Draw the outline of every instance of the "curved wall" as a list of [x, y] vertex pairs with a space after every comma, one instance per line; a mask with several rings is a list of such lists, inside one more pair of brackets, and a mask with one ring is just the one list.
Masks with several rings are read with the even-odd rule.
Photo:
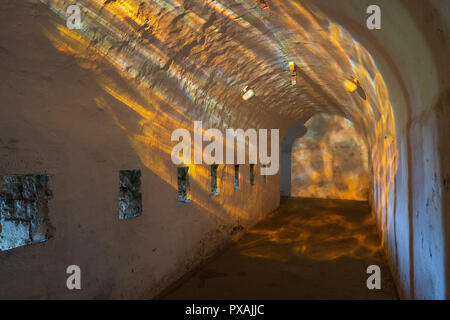
[[368, 153], [364, 140], [355, 130], [353, 123], [342, 117], [324, 114], [317, 114], [305, 123], [308, 131], [304, 136], [296, 139], [292, 147], [291, 189], [290, 196], [295, 197], [351, 200], [368, 201], [369, 182]]
[[[9, 81], [2, 83], [3, 106], [0, 126], [4, 155], [0, 175], [44, 172], [50, 175], [54, 197], [50, 205], [50, 216], [56, 236], [45, 243], [1, 253], [0, 274], [4, 297], [28, 298], [81, 297], [65, 288], [65, 266], [78, 263], [84, 271], [84, 298], [153, 296], [228, 240], [243, 226], [249, 226], [279, 205], [279, 174], [270, 178], [265, 186], [260, 179], [254, 188], [245, 183], [238, 194], [233, 190], [232, 168], [225, 165], [220, 173], [222, 194], [211, 198], [208, 166], [194, 166], [191, 171], [193, 204], [176, 203], [176, 168], [170, 160], [170, 133], [177, 128], [192, 130], [193, 120], [204, 120], [204, 128], [279, 128], [283, 136], [295, 121], [317, 112], [327, 112], [347, 117], [364, 138], [369, 154], [369, 165], [373, 178], [369, 196], [400, 292], [404, 298], [447, 298], [447, 232], [450, 223], [444, 213], [449, 211], [449, 136], [448, 24], [443, 24], [442, 10], [449, 11], [449, 5], [438, 1], [369, 1], [382, 7], [382, 30], [370, 31], [365, 28], [367, 1], [348, 0], [345, 6], [336, 1], [312, 0], [304, 2], [273, 0], [268, 11], [251, 1], [162, 1], [143, 2], [139, 1], [81, 1], [83, 16], [83, 30], [67, 30], [65, 8], [73, 2], [64, 0], [22, 1], [5, 0], [0, 3], [2, 47], [1, 66]], [[119, 223], [117, 216], [118, 170], [137, 168], [143, 171], [143, 217]], [[345, 89], [345, 81], [357, 77], [368, 95], [366, 101]], [[290, 60], [297, 65], [297, 85], [292, 87], [287, 66]], [[244, 103], [240, 91], [247, 85], [254, 89], [257, 96]], [[334, 23], [308, 4], [317, 5]], [[242, 170], [244, 182], [248, 180], [248, 170]]]
[[[398, 151], [398, 169], [395, 176], [395, 196], [392, 207], [377, 217], [383, 233], [383, 238], [400, 293], [405, 298], [440, 299], [448, 298], [448, 274], [445, 270], [448, 266], [448, 219], [449, 197], [445, 182], [448, 175], [449, 146], [447, 137], [449, 116], [448, 112], [449, 64], [443, 56], [448, 56], [449, 48], [448, 18], [449, 4], [444, 1], [349, 1], [349, 5], [344, 8], [328, 1], [314, 0], [312, 2], [345, 27], [370, 51], [380, 69], [388, 87], [395, 118], [396, 140]], [[370, 31], [364, 27], [366, 17], [363, 13], [369, 4], [378, 4], [382, 10], [382, 30]], [[377, 207], [378, 191], [374, 187], [373, 206]]]

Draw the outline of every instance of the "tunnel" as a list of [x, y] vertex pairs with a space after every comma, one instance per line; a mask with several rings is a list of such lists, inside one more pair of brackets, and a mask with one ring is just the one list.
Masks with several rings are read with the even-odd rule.
[[[419, 299], [442, 300], [450, 297], [450, 218], [450, 142], [450, 69], [449, 64], [450, 2], [437, 0], [266, 0], [75, 0], [4, 0], [0, 2], [0, 69], [2, 74], [0, 120], [0, 299]], [[374, 266], [381, 272], [381, 287], [370, 287], [368, 279]], [[369, 20], [379, 8], [380, 27], [370, 28]], [[81, 273], [81, 280], [70, 285], [71, 269]]]

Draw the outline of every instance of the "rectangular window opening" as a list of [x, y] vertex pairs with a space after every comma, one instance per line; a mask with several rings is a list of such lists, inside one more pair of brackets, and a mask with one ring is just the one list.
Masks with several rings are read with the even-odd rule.
[[124, 220], [142, 215], [142, 204], [141, 181], [141, 170], [121, 170], [119, 175], [120, 175], [119, 207], [119, 219]]
[[218, 195], [217, 178], [218, 165], [217, 164], [213, 164], [212, 166], [211, 164], [211, 195]]
[[0, 241], [0, 250], [6, 251], [23, 246], [47, 241], [49, 237], [49, 228], [48, 203], [51, 197], [51, 192], [48, 186], [48, 175], [45, 174], [41, 175], [18, 175], [4, 176], [2, 180], [2, 185], [0, 191], [0, 222], [1, 226]]
[[250, 182], [251, 186], [254, 186], [255, 184], [255, 167], [254, 169], [255, 165], [254, 164], [250, 164]]
[[188, 173], [189, 167], [178, 167], [177, 169], [178, 183], [178, 201], [180, 202], [187, 203], [191, 202], [191, 201], [188, 196], [189, 188], [189, 177]]
[[235, 172], [234, 181], [234, 189], [237, 190], [239, 189], [239, 165], [234, 165]]

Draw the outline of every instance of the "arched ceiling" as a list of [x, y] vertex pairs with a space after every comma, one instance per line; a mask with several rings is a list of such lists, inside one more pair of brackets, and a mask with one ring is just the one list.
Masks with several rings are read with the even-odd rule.
[[[366, 127], [365, 121], [378, 115], [372, 114], [379, 108], [367, 105], [380, 103], [380, 94], [377, 89], [383, 82], [369, 53], [354, 40], [350, 34], [305, 2], [295, 1], [265, 1], [268, 5], [259, 0], [223, 0], [219, 1], [191, 0], [152, 1], [122, 0], [81, 0], [76, 3], [82, 7], [82, 30], [68, 32], [57, 26], [60, 36], [48, 32], [56, 47], [79, 55], [84, 46], [93, 47], [104, 55], [123, 72], [131, 74], [139, 81], [145, 83], [190, 119], [203, 121], [213, 127], [277, 127], [285, 130], [294, 120], [322, 111], [342, 114]], [[358, 78], [368, 97], [366, 102], [357, 95], [346, 91], [344, 82]], [[60, 0], [49, 0], [44, 2], [62, 17], [67, 17], [66, 8], [74, 1]], [[241, 99], [241, 90], [247, 85], [255, 90], [256, 96], [247, 102]], [[297, 65], [297, 85], [291, 85], [288, 64], [291, 60]], [[75, 49], [74, 39], [85, 42]]]

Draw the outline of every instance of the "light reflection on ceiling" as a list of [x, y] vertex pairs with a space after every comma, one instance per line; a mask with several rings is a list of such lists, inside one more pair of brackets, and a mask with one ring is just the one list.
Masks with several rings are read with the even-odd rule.
[[[129, 135], [131, 144], [147, 167], [175, 188], [170, 161], [170, 133], [177, 128], [192, 129], [193, 120], [202, 120], [205, 127], [228, 128], [276, 128], [285, 129], [296, 119], [315, 112], [335, 113], [350, 119], [363, 137], [369, 153], [369, 166], [372, 170], [374, 188], [370, 190], [375, 200], [373, 207], [379, 217], [382, 228], [388, 228], [386, 212], [393, 200], [396, 163], [395, 125], [386, 85], [371, 56], [347, 31], [305, 2], [278, 0], [270, 1], [268, 8], [262, 8], [257, 0], [184, 1], [180, 0], [155, 0], [151, 1], [119, 0], [105, 2], [101, 0], [41, 0], [62, 18], [66, 20], [66, 7], [75, 3], [82, 8], [82, 30], [67, 30], [64, 21], [42, 31], [59, 51], [75, 57], [81, 67], [91, 70], [102, 88], [141, 118], [139, 122], [140, 132], [131, 132], [111, 110], [110, 114], [117, 125]], [[246, 210], [222, 203], [220, 208], [199, 201], [210, 213], [223, 212], [246, 216]], [[205, 195], [209, 194], [208, 171], [199, 167], [192, 171], [194, 183], [199, 183]], [[346, 84], [349, 79], [357, 79], [366, 96], [365, 100], [349, 91]], [[117, 69], [120, 80], [101, 71], [99, 66], [106, 63]], [[248, 101], [242, 101], [241, 90], [250, 85], [256, 95]], [[288, 65], [291, 60], [296, 65], [297, 83], [292, 85]], [[108, 109], [105, 101], [97, 98], [96, 103]]]

